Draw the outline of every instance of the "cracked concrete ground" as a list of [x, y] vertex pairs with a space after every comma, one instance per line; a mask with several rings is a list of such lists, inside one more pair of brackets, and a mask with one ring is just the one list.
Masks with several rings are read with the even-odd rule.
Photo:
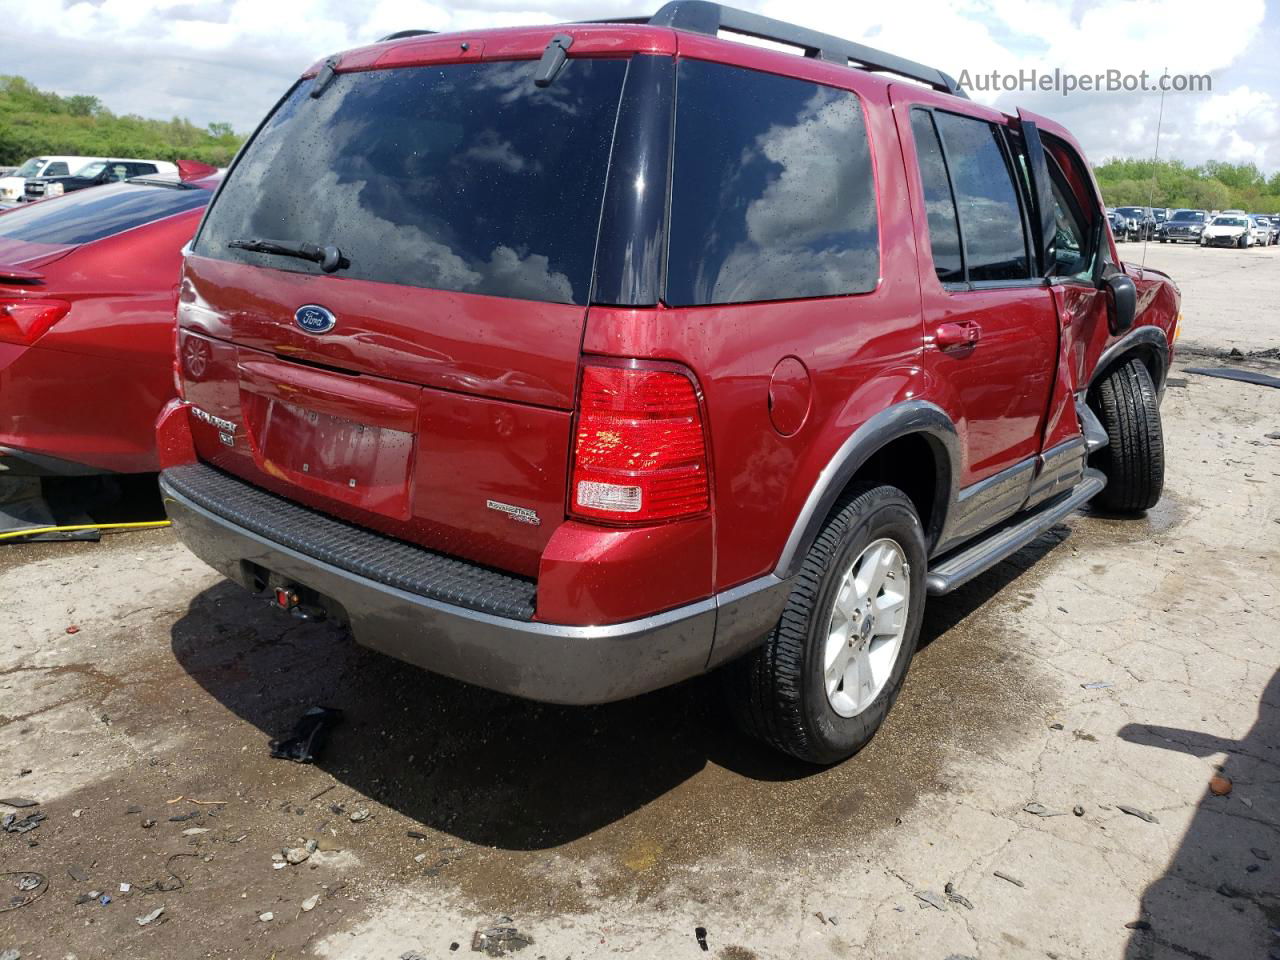
[[[1126, 958], [1269, 958], [1280, 948], [1280, 448], [1280, 391], [1186, 373], [1179, 364], [1163, 402], [1169, 469], [1164, 500], [1142, 520], [1078, 515], [964, 589], [929, 605], [921, 647], [898, 705], [872, 746], [828, 771], [796, 765], [744, 740], [724, 721], [713, 684], [703, 681], [593, 710], [540, 706], [465, 687], [355, 647], [334, 627], [291, 620], [217, 577], [163, 531], [112, 536], [100, 543], [28, 544], [0, 549], [0, 797], [31, 796], [49, 818], [28, 834], [0, 834], [0, 945], [32, 958], [331, 958], [381, 960], [471, 953], [473, 932], [504, 917], [534, 940], [521, 957], [702, 957], [695, 929], [704, 928], [708, 954], [721, 958]], [[269, 759], [266, 745], [314, 703], [346, 710], [318, 766]], [[15, 881], [32, 870], [49, 880], [39, 899], [9, 911]], [[319, 847], [304, 863], [275, 868], [271, 856], [313, 839]], [[1233, 784], [1226, 797], [1208, 791], [1220, 767]], [[76, 901], [92, 890], [111, 895], [111, 904]], [[165, 913], [144, 927], [136, 921], [163, 905]], [[1280, 375], [1280, 364], [1250, 360], [1259, 369]]]

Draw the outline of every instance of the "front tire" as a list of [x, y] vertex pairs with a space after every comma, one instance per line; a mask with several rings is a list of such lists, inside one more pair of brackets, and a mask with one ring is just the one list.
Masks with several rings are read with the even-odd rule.
[[1108, 433], [1109, 444], [1093, 455], [1092, 462], [1107, 476], [1107, 486], [1093, 501], [1103, 509], [1118, 513], [1139, 513], [1156, 505], [1162, 492], [1165, 466], [1161, 418], [1155, 386], [1144, 363], [1139, 358], [1133, 358], [1114, 369], [1091, 391], [1090, 402]]
[[792, 756], [816, 764], [831, 764], [847, 758], [869, 744], [898, 695], [918, 640], [925, 598], [926, 553], [923, 526], [911, 501], [896, 487], [864, 483], [850, 490], [837, 505], [804, 560], [780, 620], [763, 645], [725, 669], [725, 688], [731, 712], [749, 734]]

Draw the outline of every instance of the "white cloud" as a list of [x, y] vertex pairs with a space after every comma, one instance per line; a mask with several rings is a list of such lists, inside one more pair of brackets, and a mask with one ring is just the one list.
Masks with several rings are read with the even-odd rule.
[[[335, 0], [117, 0], [92, 2], [0, 0], [0, 21], [6, 25], [2, 72], [17, 73], [58, 92], [97, 94], [112, 109], [152, 116], [187, 115], [197, 122], [228, 121], [248, 131], [297, 75], [318, 58], [404, 28], [448, 30], [641, 14], [657, 9], [662, 0], [470, 0], [449, 4], [424, 0], [380, 0], [368, 6]], [[1194, 163], [1209, 159], [1253, 160], [1271, 169], [1280, 168], [1276, 123], [1280, 76], [1272, 65], [1280, 42], [1280, 6], [1268, 11], [1264, 0], [1222, 0], [1207, 8], [1200, 0], [974, 0], [897, 0], [889, 4], [856, 4], [835, 0], [738, 0], [743, 6], [862, 42], [957, 74], [1030, 68], [1092, 73], [1110, 68], [1212, 74], [1214, 93], [1169, 95], [1164, 106], [1168, 153]], [[1023, 94], [977, 95], [1007, 111], [1020, 104], [1068, 123], [1094, 159], [1121, 154], [1150, 155], [1158, 98], [1148, 94]]]

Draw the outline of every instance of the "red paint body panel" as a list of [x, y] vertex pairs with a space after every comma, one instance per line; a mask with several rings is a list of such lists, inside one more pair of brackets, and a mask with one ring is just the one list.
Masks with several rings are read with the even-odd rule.
[[630, 529], [605, 529], [575, 520], [562, 524], [545, 547], [538, 574], [539, 595], [537, 619], [552, 623], [610, 623], [638, 619], [708, 597], [713, 587], [713, 525], [710, 518], [705, 517], [655, 526]]
[[[186, 328], [270, 354], [301, 359], [360, 374], [366, 374], [453, 391], [501, 398], [520, 403], [567, 409], [573, 405], [584, 308], [570, 305], [513, 300], [336, 277], [310, 275], [192, 256], [187, 259], [181, 300], [202, 307], [198, 319], [187, 323]], [[320, 338], [307, 333], [293, 323], [297, 306], [321, 302], [342, 318], [341, 328]]]
[[191, 238], [202, 212], [198, 208], [78, 247], [7, 243], [0, 253], [7, 265], [19, 261], [29, 268], [38, 265], [44, 283], [22, 288], [0, 285], [0, 299], [28, 297], [66, 300], [73, 304], [69, 313], [29, 347], [0, 346], [0, 445], [104, 471], [131, 473], [158, 470], [155, 424], [158, 413], [175, 392], [172, 365], [174, 305], [181, 264], [181, 249]]

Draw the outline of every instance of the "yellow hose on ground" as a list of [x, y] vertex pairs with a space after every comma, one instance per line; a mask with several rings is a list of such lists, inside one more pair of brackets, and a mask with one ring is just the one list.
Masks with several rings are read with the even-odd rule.
[[171, 520], [157, 521], [93, 524], [70, 525], [38, 527], [8, 532], [0, 532], [0, 539], [5, 539], [58, 532], [69, 532], [94, 529], [102, 530], [113, 529], [139, 529], [165, 527], [171, 525]]

